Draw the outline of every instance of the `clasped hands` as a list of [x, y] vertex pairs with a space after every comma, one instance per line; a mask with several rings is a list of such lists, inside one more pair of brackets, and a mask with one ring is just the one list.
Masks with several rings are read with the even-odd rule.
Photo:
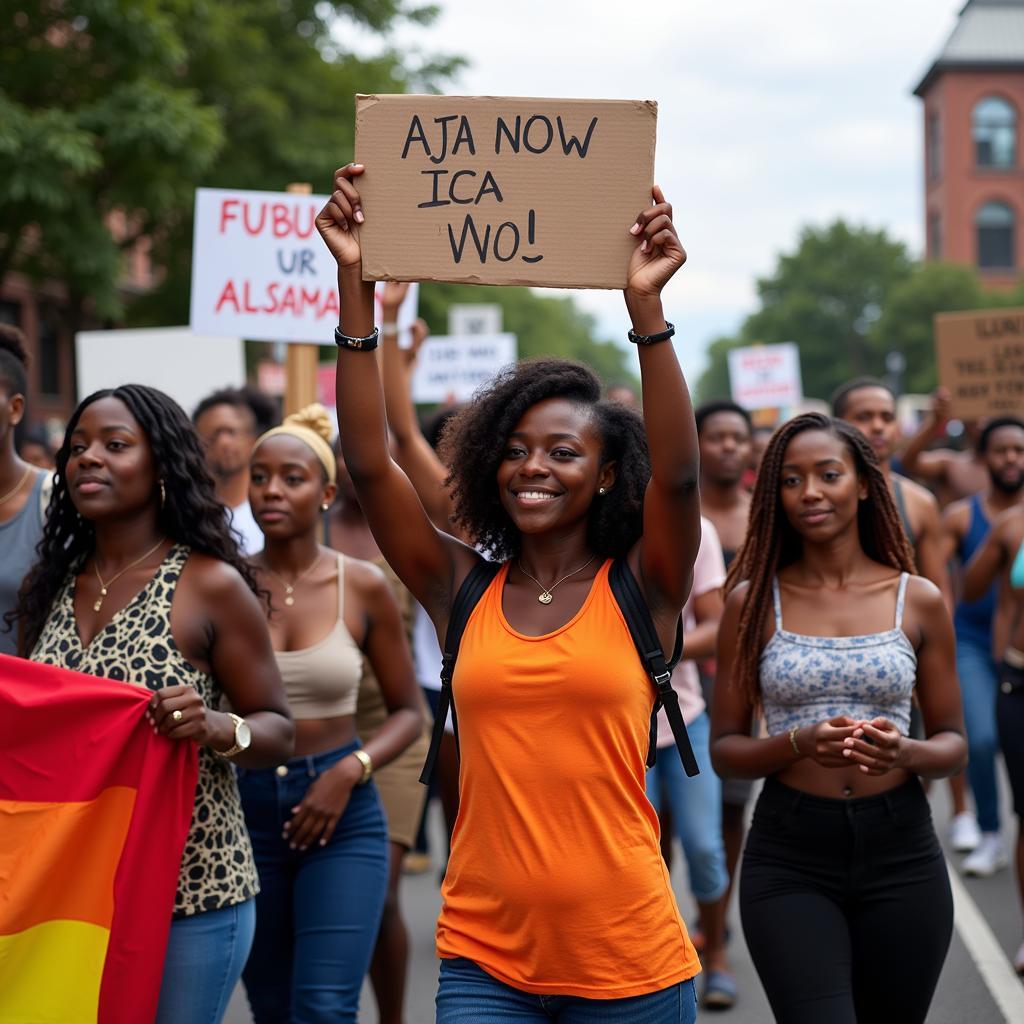
[[801, 731], [810, 739], [799, 746], [807, 755], [824, 767], [839, 768], [855, 765], [865, 774], [879, 776], [902, 766], [905, 749], [902, 736], [895, 724], [882, 716], [869, 720], [858, 720], [845, 716], [838, 716]]

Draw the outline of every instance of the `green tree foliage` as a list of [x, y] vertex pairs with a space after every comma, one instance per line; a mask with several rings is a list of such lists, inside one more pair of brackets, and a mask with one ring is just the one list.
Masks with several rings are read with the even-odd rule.
[[[384, 33], [402, 20], [430, 21], [437, 9], [413, 6], [406, 0], [246, 0], [246, 4], [195, 0], [26, 0], [0, 20], [0, 276], [17, 269], [37, 281], [61, 281], [68, 291], [73, 322], [86, 297], [95, 316], [121, 318], [125, 299], [117, 287], [125, 253], [142, 237], [150, 239], [157, 264], [165, 268], [164, 285], [128, 313], [135, 323], [174, 323], [186, 320], [193, 194], [197, 185], [279, 189], [292, 180], [305, 180], [326, 187], [333, 169], [351, 153], [354, 133], [353, 94], [357, 91], [403, 91], [411, 85], [428, 89], [456, 68], [457, 59], [432, 60], [389, 51], [371, 60], [350, 55], [344, 33], [354, 25]], [[124, 230], [111, 235], [110, 226], [123, 220]]]
[[937, 385], [933, 327], [933, 319], [936, 313], [992, 308], [1024, 304], [1024, 286], [1012, 291], [993, 291], [982, 288], [974, 271], [962, 265], [927, 263], [917, 267], [912, 275], [893, 288], [881, 317], [871, 331], [875, 347], [881, 352], [900, 351], [905, 358], [906, 370], [903, 381], [904, 390], [911, 393], [929, 393]]
[[696, 390], [701, 401], [729, 394], [728, 350], [747, 345], [794, 341], [799, 345], [805, 395], [826, 399], [842, 381], [861, 374], [885, 375], [887, 354], [898, 351], [905, 358], [904, 392], [929, 393], [937, 384], [934, 350], [933, 319], [936, 313], [1024, 305], [1024, 282], [1012, 291], [985, 290], [973, 269], [959, 265], [912, 262], [904, 245], [889, 238], [884, 232], [852, 227], [840, 220], [825, 229], [807, 228], [801, 234], [795, 253], [781, 256], [774, 275], [758, 282], [760, 309], [746, 318], [736, 336], [719, 337], [709, 346], [709, 365]]
[[827, 396], [836, 385], [851, 376], [881, 371], [884, 354], [879, 352], [872, 336], [872, 326], [883, 313], [891, 289], [911, 275], [913, 264], [904, 244], [889, 239], [884, 232], [852, 226], [840, 220], [825, 228], [804, 228], [794, 252], [780, 256], [774, 275], [757, 281], [760, 308], [745, 319], [737, 337], [716, 339], [709, 351], [711, 362], [697, 389], [701, 399], [728, 394], [727, 354], [730, 348], [759, 343], [769, 344], [793, 341], [799, 344], [805, 393], [812, 396]]

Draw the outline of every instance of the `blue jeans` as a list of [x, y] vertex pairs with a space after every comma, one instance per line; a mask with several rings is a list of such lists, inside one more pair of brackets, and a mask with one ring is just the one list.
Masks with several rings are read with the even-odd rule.
[[175, 919], [171, 926], [155, 1024], [217, 1024], [221, 1021], [252, 945], [256, 914], [254, 901], [250, 900], [223, 909], [203, 912], [188, 917]]
[[518, 990], [495, 979], [469, 959], [442, 959], [436, 1003], [435, 1024], [608, 1024], [691, 1024], [696, 1021], [696, 995], [693, 980], [687, 980], [660, 991], [637, 997], [603, 1000], [569, 996], [535, 995]]
[[987, 642], [983, 644], [969, 637], [957, 636], [956, 666], [960, 682], [969, 753], [967, 776], [974, 798], [979, 826], [983, 832], [998, 832], [1000, 827], [997, 784], [996, 759], [998, 744], [996, 717], [996, 702], [998, 691], [998, 670]]
[[673, 825], [680, 840], [688, 865], [691, 890], [699, 902], [712, 903], [722, 897], [729, 886], [721, 822], [721, 782], [712, 769], [709, 754], [709, 718], [705, 711], [686, 728], [700, 769], [700, 774], [692, 778], [687, 777], [674, 746], [659, 749], [656, 764], [647, 772], [647, 794], [655, 809], [659, 811], [662, 788], [667, 792]]
[[255, 1024], [356, 1023], [361, 986], [374, 948], [387, 889], [389, 848], [385, 816], [374, 783], [355, 787], [328, 845], [293, 851], [282, 837], [282, 830], [314, 779], [359, 746], [355, 742], [325, 753], [289, 760], [287, 769], [239, 770], [239, 787], [260, 877], [261, 891], [256, 901], [258, 918], [255, 939], [243, 977]]

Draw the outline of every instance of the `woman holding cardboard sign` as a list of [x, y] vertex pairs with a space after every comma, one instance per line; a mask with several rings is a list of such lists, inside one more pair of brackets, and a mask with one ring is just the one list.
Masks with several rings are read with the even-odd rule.
[[[653, 203], [622, 229], [635, 237], [625, 293], [643, 378], [644, 417], [601, 399], [599, 381], [585, 366], [553, 359], [522, 363], [501, 374], [452, 421], [445, 439], [455, 517], [478, 547], [500, 559], [465, 626], [453, 680], [462, 758], [460, 803], [437, 933], [441, 970], [436, 1017], [441, 1024], [544, 1021], [691, 1022], [696, 1016], [693, 979], [700, 966], [681, 919], [659, 849], [657, 818], [644, 792], [653, 692], [608, 578], [630, 573], [663, 649], [671, 651], [700, 541], [696, 432], [690, 400], [662, 311], [661, 291], [686, 259], [661, 190], [653, 189]], [[366, 217], [355, 182], [364, 167], [350, 164], [335, 175], [335, 190], [316, 223], [338, 264], [342, 314], [338, 332], [337, 402], [342, 450], [362, 505], [383, 554], [430, 615], [442, 641], [466, 578], [480, 581], [487, 564], [477, 550], [436, 529], [387, 448], [384, 405], [374, 356], [373, 284], [362, 280], [358, 226]]]

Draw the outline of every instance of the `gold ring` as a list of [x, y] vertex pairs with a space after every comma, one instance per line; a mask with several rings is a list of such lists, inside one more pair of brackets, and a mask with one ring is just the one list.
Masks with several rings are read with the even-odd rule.
[[174, 710], [171, 715], [173, 722], [180, 722], [184, 716], [180, 710]]

